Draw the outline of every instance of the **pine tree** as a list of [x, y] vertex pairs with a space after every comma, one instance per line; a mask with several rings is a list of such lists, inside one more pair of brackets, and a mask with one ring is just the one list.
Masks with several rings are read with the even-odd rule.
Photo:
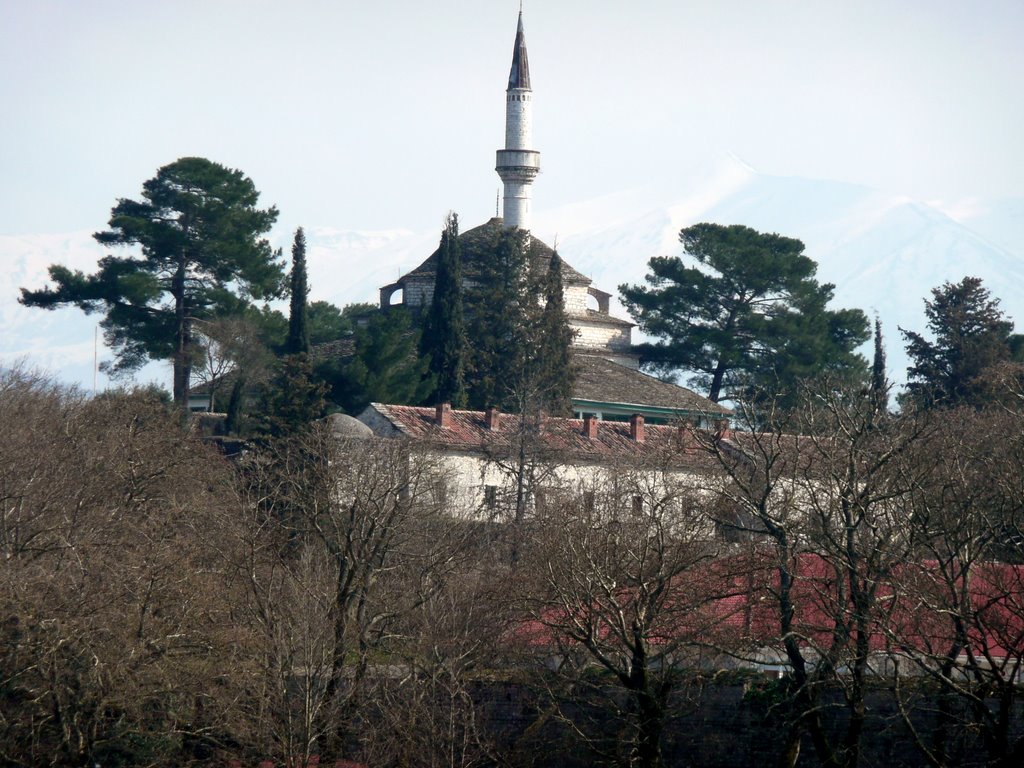
[[431, 306], [425, 323], [420, 345], [421, 352], [429, 361], [429, 370], [437, 384], [432, 398], [436, 403], [447, 402], [457, 407], [464, 407], [467, 398], [465, 372], [468, 345], [463, 314], [463, 294], [458, 222], [457, 214], [452, 213], [447, 218], [439, 248], [435, 283]]
[[1017, 338], [1013, 333], [1013, 324], [999, 308], [999, 300], [992, 297], [979, 278], [966, 276], [960, 283], [946, 283], [932, 290], [932, 301], [925, 301], [925, 311], [934, 341], [930, 341], [920, 334], [901, 329], [912, 365], [908, 368], [907, 395], [920, 404], [927, 406], [983, 405], [985, 397], [980, 375], [988, 368], [1011, 359], [1013, 347]]
[[104, 311], [102, 324], [106, 343], [114, 350], [116, 363], [104, 366], [113, 374], [132, 372], [150, 360], [171, 360], [173, 367], [173, 395], [176, 405], [187, 407], [193, 361], [197, 353], [196, 324], [243, 312], [253, 299], [275, 298], [281, 290], [283, 274], [276, 254], [264, 237], [277, 218], [277, 208], [257, 209], [259, 193], [245, 174], [202, 158], [187, 157], [159, 169], [156, 176], [144, 183], [140, 200], [120, 199], [111, 211], [110, 229], [93, 235], [102, 246], [139, 247], [141, 255], [102, 257], [97, 273], [89, 275], [53, 264], [48, 272], [55, 286], [33, 291], [22, 288], [21, 303], [50, 309], [73, 304], [87, 313]]
[[834, 285], [819, 283], [815, 277], [817, 264], [804, 254], [803, 242], [775, 234], [765, 234], [741, 225], [726, 226], [704, 223], [681, 229], [680, 240], [692, 266], [677, 257], [656, 257], [650, 260], [646, 285], [620, 285], [623, 301], [643, 331], [658, 339], [657, 343], [639, 345], [644, 363], [668, 373], [681, 369], [693, 372], [692, 383], [706, 388], [710, 400], [770, 398], [775, 402], [780, 392], [792, 392], [797, 381], [826, 373], [849, 379], [860, 379], [867, 374], [866, 362], [854, 350], [869, 337], [869, 321], [859, 309], [829, 310], [827, 304], [832, 300]]
[[299, 227], [295, 233], [292, 249], [292, 265], [290, 279], [290, 306], [288, 335], [285, 347], [285, 354], [306, 354], [309, 350], [308, 317], [308, 284], [306, 260], [306, 242], [303, 228]]

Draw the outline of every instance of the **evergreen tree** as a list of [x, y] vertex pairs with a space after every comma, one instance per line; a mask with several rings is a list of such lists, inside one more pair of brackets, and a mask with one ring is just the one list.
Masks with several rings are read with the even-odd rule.
[[315, 373], [309, 354], [309, 338], [308, 283], [306, 261], [306, 242], [303, 228], [299, 227], [295, 233], [292, 250], [292, 264], [290, 278], [290, 301], [287, 336], [283, 348], [284, 356], [277, 362], [277, 372], [265, 396], [267, 431], [275, 437], [286, 437], [303, 431], [310, 423], [324, 415], [327, 386]]
[[498, 233], [487, 257], [480, 260], [479, 271], [466, 295], [469, 336], [473, 341], [467, 378], [470, 406], [479, 409], [494, 405], [523, 414], [539, 412], [570, 413], [574, 378], [571, 354], [573, 333], [567, 322], [564, 303], [562, 261], [555, 252], [549, 260], [530, 258], [529, 233], [513, 228]]
[[683, 229], [679, 235], [685, 252], [696, 264], [688, 267], [679, 257], [657, 257], [650, 260], [646, 286], [620, 285], [623, 301], [643, 331], [659, 339], [658, 343], [638, 345], [644, 362], [667, 373], [680, 368], [695, 373], [691, 381], [706, 389], [710, 400], [773, 397], [780, 391], [793, 389], [797, 380], [825, 373], [856, 379], [866, 375], [866, 361], [854, 352], [869, 336], [868, 320], [860, 310], [828, 310], [834, 286], [816, 282], [816, 263], [804, 254], [803, 242], [775, 234], [763, 234], [742, 225], [726, 226], [704, 223]]
[[534, 324], [534, 332], [529, 335], [534, 340], [533, 357], [527, 371], [528, 387], [536, 392], [538, 406], [550, 413], [560, 415], [570, 415], [572, 391], [575, 378], [571, 350], [573, 332], [568, 324], [565, 311], [562, 262], [556, 250], [552, 255], [548, 269], [542, 278], [543, 305]]
[[239, 313], [254, 299], [275, 297], [281, 291], [283, 274], [276, 255], [263, 237], [277, 219], [277, 209], [257, 209], [259, 194], [251, 180], [242, 173], [201, 158], [183, 158], [159, 169], [156, 176], [144, 183], [140, 201], [121, 198], [111, 211], [110, 229], [93, 235], [101, 245], [141, 247], [141, 256], [106, 256], [100, 260], [98, 272], [90, 276], [55, 264], [48, 271], [55, 286], [32, 291], [23, 288], [20, 302], [49, 309], [72, 304], [89, 313], [102, 310], [105, 341], [114, 350], [116, 362], [105, 367], [114, 374], [134, 371], [151, 359], [173, 361], [173, 401], [184, 408], [187, 404], [192, 364], [197, 352], [194, 323]]
[[303, 354], [309, 352], [308, 307], [308, 284], [306, 260], [306, 242], [303, 228], [299, 227], [295, 233], [292, 249], [292, 265], [290, 279], [290, 306], [288, 336], [285, 347], [286, 354]]
[[299, 353], [285, 356], [279, 361], [277, 373], [265, 397], [266, 432], [275, 437], [286, 437], [303, 431], [315, 420], [323, 417], [325, 409], [324, 397], [328, 386], [316, 377], [308, 354]]
[[985, 399], [983, 382], [979, 378], [988, 367], [1011, 360], [1014, 346], [1018, 343], [1019, 336], [1012, 333], [1013, 324], [999, 308], [999, 300], [991, 297], [979, 278], [966, 277], [958, 283], [946, 283], [932, 290], [932, 300], [925, 302], [925, 312], [934, 342], [917, 333], [900, 328], [911, 363], [908, 372], [907, 396], [923, 406], [983, 405]]
[[876, 317], [874, 323], [874, 352], [872, 366], [871, 391], [878, 398], [883, 399], [882, 405], [888, 409], [889, 385], [886, 369], [886, 358], [880, 318]]
[[329, 399], [349, 414], [357, 414], [372, 402], [399, 404], [415, 404], [423, 402], [434, 389], [434, 383], [428, 372], [428, 361], [418, 354], [419, 333], [412, 327], [408, 312], [400, 308], [370, 315], [365, 325], [357, 327], [354, 334], [354, 352], [349, 358], [326, 361], [318, 366], [318, 372], [329, 383]]
[[307, 325], [309, 336], [309, 342], [311, 346], [339, 340], [353, 334], [359, 321], [377, 313], [378, 308], [375, 304], [363, 303], [348, 304], [343, 308], [339, 308], [329, 302], [320, 300], [309, 303], [307, 310]]
[[429, 361], [429, 370], [437, 384], [433, 397], [435, 402], [448, 402], [457, 407], [464, 407], [466, 400], [465, 364], [468, 349], [463, 313], [462, 275], [457, 214], [452, 213], [448, 217], [441, 237], [433, 296], [421, 339], [421, 352]]
[[527, 248], [527, 233], [517, 228], [501, 230], [492, 247], [492, 257], [481, 260], [478, 278], [466, 295], [469, 335], [473, 339], [467, 380], [470, 407], [481, 409], [489, 406], [518, 407], [516, 390], [528, 357], [528, 306], [538, 304], [535, 288], [528, 279]]

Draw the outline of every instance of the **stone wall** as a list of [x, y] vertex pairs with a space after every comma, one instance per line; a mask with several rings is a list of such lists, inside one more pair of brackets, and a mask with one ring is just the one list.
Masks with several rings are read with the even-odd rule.
[[588, 308], [588, 304], [589, 294], [586, 286], [566, 285], [563, 291], [563, 295], [566, 313], [570, 315], [577, 314], [584, 315]]
[[574, 316], [568, 318], [570, 327], [577, 332], [573, 342], [573, 347], [585, 350], [629, 350], [631, 343], [631, 330], [629, 326], [605, 324]]

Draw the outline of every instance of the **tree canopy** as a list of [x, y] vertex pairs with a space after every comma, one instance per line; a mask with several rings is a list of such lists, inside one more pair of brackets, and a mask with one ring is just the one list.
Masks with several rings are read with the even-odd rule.
[[925, 300], [925, 312], [933, 341], [915, 332], [900, 328], [911, 364], [908, 370], [907, 396], [924, 405], [983, 405], [986, 391], [981, 376], [987, 369], [1012, 359], [1014, 350], [1020, 346], [1021, 336], [1013, 333], [1013, 324], [999, 308], [999, 300], [992, 297], [979, 278], [966, 277], [958, 283], [947, 282], [932, 290], [932, 300]]
[[[469, 334], [472, 344], [468, 381], [470, 407], [481, 408], [496, 405], [504, 407], [513, 405], [512, 396], [524, 364], [526, 315], [529, 290], [526, 233], [516, 228], [501, 231], [496, 237], [491, 258], [481, 260], [479, 278], [466, 294]], [[531, 299], [536, 302], [535, 293]]]
[[353, 303], [340, 308], [329, 302], [321, 300], [309, 303], [307, 309], [307, 318], [310, 345], [314, 346], [338, 340], [354, 333], [359, 323], [377, 312], [377, 305], [369, 303]]
[[325, 405], [325, 396], [328, 386], [315, 375], [313, 365], [308, 353], [287, 354], [278, 361], [273, 379], [265, 391], [263, 407], [263, 432], [276, 437], [285, 437], [297, 434], [310, 427], [313, 421], [323, 416]]
[[419, 332], [412, 327], [408, 312], [398, 307], [391, 310], [368, 315], [365, 323], [357, 326], [352, 337], [353, 351], [349, 357], [323, 359], [316, 367], [317, 376], [328, 383], [328, 399], [349, 414], [357, 414], [371, 402], [406, 404], [417, 404], [426, 400], [435, 385], [427, 369], [428, 361], [419, 355]]
[[574, 333], [568, 324], [565, 309], [562, 261], [556, 250], [552, 256], [546, 273], [538, 279], [543, 303], [538, 311], [533, 311], [532, 332], [528, 335], [533, 341], [528, 359], [527, 373], [540, 408], [555, 415], [571, 415], [571, 405], [572, 391], [575, 378], [571, 349]]
[[140, 246], [140, 255], [106, 256], [99, 261], [97, 273], [89, 275], [54, 264], [48, 270], [54, 285], [38, 290], [22, 289], [21, 304], [46, 308], [74, 305], [86, 312], [105, 311], [102, 324], [106, 343], [115, 351], [115, 361], [106, 368], [113, 373], [134, 371], [148, 360], [172, 360], [174, 371], [173, 395], [177, 404], [186, 405], [191, 368], [197, 349], [194, 324], [242, 311], [252, 300], [279, 296], [283, 279], [282, 267], [264, 236], [278, 217], [276, 208], [257, 209], [259, 193], [246, 175], [203, 158], [187, 157], [158, 169], [156, 176], [144, 183], [140, 200], [120, 199], [110, 212], [109, 229], [93, 235], [100, 244], [111, 246]]
[[430, 371], [435, 378], [436, 388], [433, 397], [438, 402], [448, 402], [457, 407], [465, 406], [466, 399], [465, 371], [468, 348], [463, 312], [463, 293], [458, 221], [457, 214], [449, 214], [441, 237], [433, 295], [421, 338], [421, 351], [429, 360]]
[[548, 260], [529, 257], [529, 233], [514, 228], [501, 231], [492, 246], [492, 255], [481, 262], [479, 274], [466, 294], [469, 336], [472, 340], [467, 378], [470, 407], [483, 408], [494, 405], [522, 413], [540, 410], [556, 413], [569, 412], [572, 385], [571, 352], [572, 332], [566, 320], [562, 290], [562, 262], [556, 253]]
[[854, 349], [869, 338], [869, 323], [864, 313], [857, 309], [829, 310], [834, 286], [816, 281], [816, 263], [804, 254], [803, 242], [776, 234], [764, 234], [745, 226], [702, 223], [681, 230], [679, 237], [691, 265], [675, 255], [651, 258], [645, 285], [620, 285], [623, 302], [644, 331], [659, 340], [638, 346], [644, 363], [666, 374], [680, 369], [694, 373], [691, 382], [706, 390], [710, 400], [745, 399], [790, 388], [797, 380], [827, 372], [860, 377], [866, 375], [866, 362]]

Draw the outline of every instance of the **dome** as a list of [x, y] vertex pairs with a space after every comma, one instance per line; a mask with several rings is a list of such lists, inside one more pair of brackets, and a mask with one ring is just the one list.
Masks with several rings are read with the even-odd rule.
[[363, 439], [375, 436], [373, 431], [365, 424], [353, 417], [342, 413], [337, 413], [327, 416], [323, 420], [328, 426], [331, 432], [332, 436], [338, 439]]
[[[459, 233], [459, 243], [463, 276], [472, 279], [480, 274], [482, 262], [493, 257], [494, 250], [503, 230], [503, 219], [495, 217], [484, 224]], [[551, 247], [537, 238], [531, 236], [527, 249], [527, 257], [541, 273], [545, 272], [554, 252]], [[417, 267], [399, 279], [398, 284], [402, 284], [410, 279], [417, 280], [428, 279], [432, 284], [435, 277], [439, 252], [439, 248]], [[568, 285], [590, 285], [591, 280], [563, 261], [563, 282]]]

